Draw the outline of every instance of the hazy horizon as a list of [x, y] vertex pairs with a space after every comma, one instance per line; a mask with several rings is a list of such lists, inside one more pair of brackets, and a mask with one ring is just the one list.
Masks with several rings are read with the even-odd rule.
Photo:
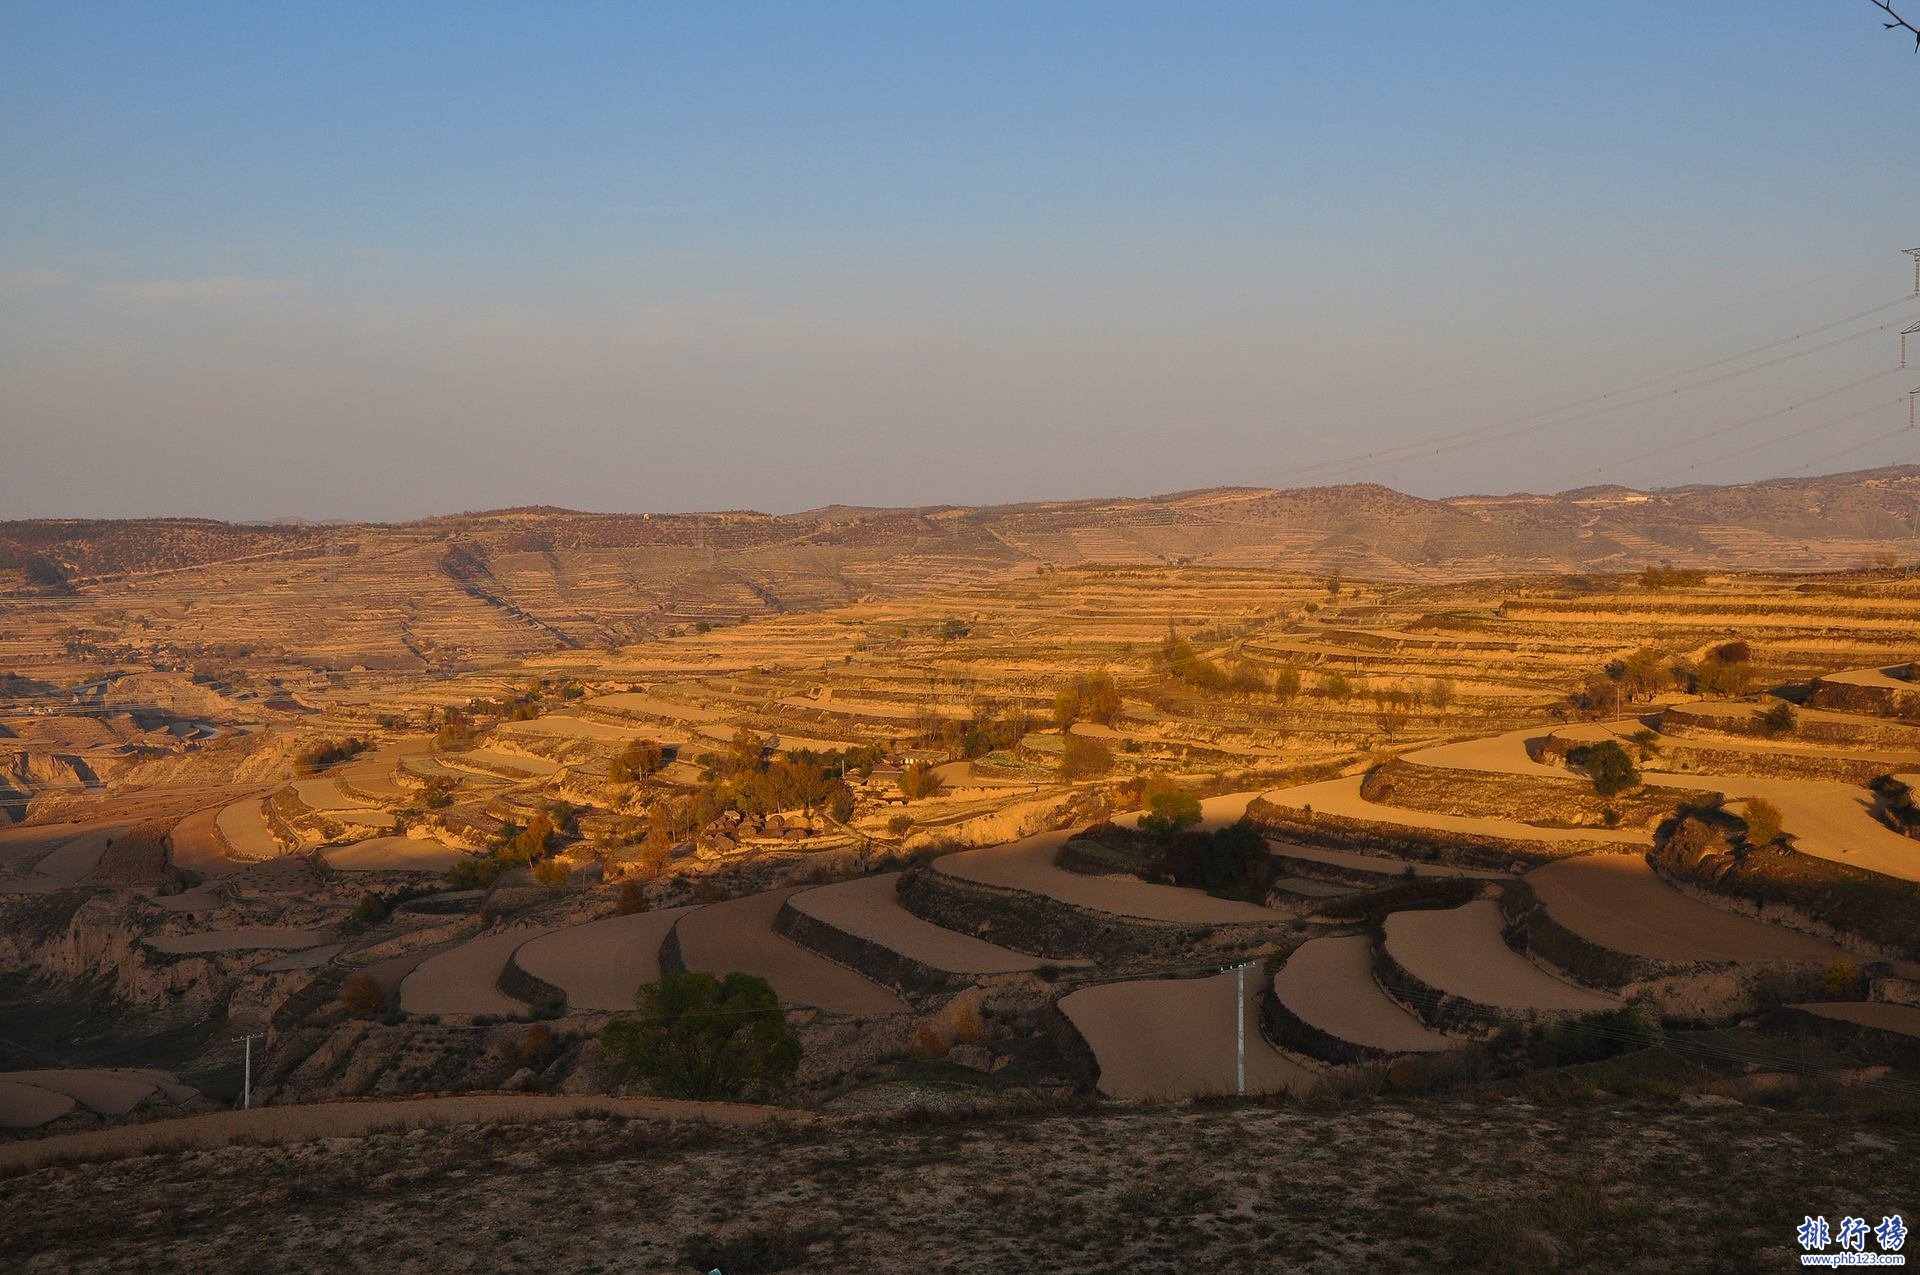
[[1920, 176], [1911, 169], [1920, 62], [1870, 7], [1647, 2], [1572, 12], [1523, 6], [1277, 11], [1265, 6], [916, 9], [339, 7], [266, 13], [243, 7], [13, 6], [0, 27], [0, 518], [142, 516], [386, 521], [533, 504], [634, 512], [1006, 504], [1207, 488], [1373, 482], [1421, 496], [1734, 482], [1920, 461], [1906, 418], [1920, 353], [1897, 371], [1897, 331], [1920, 318], [1908, 248], [1920, 245]]
[[[49, 521], [209, 519], [240, 525], [397, 525], [451, 518], [477, 517], [543, 510], [592, 517], [660, 516], [665, 517], [754, 514], [778, 518], [799, 517], [832, 509], [879, 512], [955, 509], [987, 510], [1025, 505], [1094, 504], [1109, 502], [1153, 502], [1216, 491], [1249, 490], [1295, 491], [1357, 486], [1378, 486], [1402, 495], [1417, 495], [1389, 485], [1360, 480], [1273, 487], [1242, 483], [1222, 483], [1204, 487], [1151, 492], [1109, 492], [1066, 497], [963, 504], [957, 502], [881, 505], [838, 501], [796, 508], [761, 508], [749, 506], [660, 508], [606, 508], [550, 503], [435, 509], [400, 517], [339, 517], [292, 512], [228, 517], [207, 514], [126, 512], [111, 514], [3, 515], [0, 521]], [[1459, 491], [1415, 497], [1436, 502], [1561, 497], [1580, 491], [1617, 487], [1654, 495], [1697, 487], [1716, 487], [1840, 478], [1856, 474], [1920, 469], [1920, 462], [1894, 464], [1828, 472], [1763, 476], [1738, 482], [1681, 484], [1669, 487], [1598, 483], [1555, 491]]]

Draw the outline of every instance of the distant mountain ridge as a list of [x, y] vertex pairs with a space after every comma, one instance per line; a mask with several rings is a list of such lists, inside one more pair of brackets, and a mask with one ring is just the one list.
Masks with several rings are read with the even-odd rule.
[[1337, 568], [1381, 578], [1451, 578], [1466, 574], [1632, 568], [1658, 557], [1680, 565], [1817, 569], [1858, 564], [1861, 555], [1912, 550], [1920, 504], [1920, 464], [1808, 478], [1642, 490], [1607, 484], [1548, 495], [1521, 493], [1425, 499], [1368, 483], [1294, 489], [1220, 487], [1161, 495], [981, 506], [874, 507], [832, 506], [782, 516], [739, 510], [692, 514], [592, 513], [544, 505], [436, 516], [400, 523], [323, 522], [287, 519], [245, 524], [200, 518], [0, 520], [0, 583], [37, 557], [80, 579], [177, 569], [266, 553], [324, 553], [344, 540], [432, 538], [476, 542], [495, 552], [633, 548], [689, 548], [731, 554], [802, 545], [873, 548], [891, 541], [902, 553], [942, 545], [949, 551], [1055, 565], [1187, 562], [1311, 571]]
[[537, 507], [438, 516], [405, 523], [231, 523], [202, 519], [0, 521], [0, 594], [134, 594], [173, 586], [198, 591], [244, 589], [263, 579], [289, 590], [318, 579], [346, 592], [368, 581], [423, 606], [444, 585], [528, 630], [585, 642], [631, 638], [677, 621], [725, 620], [972, 583], [1044, 567], [1179, 564], [1323, 573], [1386, 581], [1443, 581], [1496, 575], [1633, 570], [1655, 563], [1728, 569], [1825, 570], [1920, 557], [1920, 465], [1834, 475], [1648, 491], [1602, 485], [1551, 495], [1524, 493], [1424, 499], [1370, 483], [1284, 490], [1226, 486], [1153, 497], [890, 509], [835, 506], [800, 513], [606, 514]]

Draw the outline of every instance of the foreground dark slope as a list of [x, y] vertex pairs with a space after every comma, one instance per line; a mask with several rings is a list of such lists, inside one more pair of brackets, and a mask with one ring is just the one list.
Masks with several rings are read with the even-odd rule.
[[1790, 1266], [1803, 1215], [1881, 1217], [1920, 1205], [1911, 1109], [1867, 1103], [1751, 1105], [1729, 1098], [1555, 1094], [1319, 1108], [1153, 1108], [1050, 1115], [893, 1114], [739, 1128], [613, 1120], [463, 1126], [60, 1165], [0, 1177], [0, 1265], [23, 1272], [188, 1270], [585, 1271], [1157, 1271], [1232, 1270], [1743, 1271]]

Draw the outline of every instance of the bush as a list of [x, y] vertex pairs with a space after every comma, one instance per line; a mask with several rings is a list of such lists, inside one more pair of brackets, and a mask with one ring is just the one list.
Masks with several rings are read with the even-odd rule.
[[504, 1062], [530, 1067], [537, 1071], [544, 1068], [558, 1053], [558, 1041], [552, 1029], [543, 1023], [537, 1023], [529, 1027], [524, 1037], [518, 1042], [510, 1040], [501, 1042], [494, 1051]]
[[389, 905], [384, 896], [368, 891], [361, 894], [355, 906], [354, 919], [358, 924], [365, 926], [376, 924], [389, 914]]
[[384, 994], [378, 982], [371, 974], [363, 972], [350, 976], [342, 985], [338, 999], [339, 1007], [346, 1013], [357, 1015], [368, 1015], [378, 1013], [384, 1006]]
[[937, 796], [944, 788], [944, 783], [934, 771], [934, 767], [927, 762], [916, 762], [905, 767], [897, 781], [897, 787], [908, 800], [917, 800]]
[[1112, 769], [1114, 762], [1112, 751], [1099, 741], [1074, 734], [1066, 734], [1063, 739], [1061, 770], [1062, 779], [1069, 782], [1106, 773]]
[[1782, 701], [1760, 715], [1759, 720], [1763, 733], [1770, 736], [1775, 736], [1795, 733], [1798, 725], [1798, 715], [1792, 704]]
[[490, 888], [505, 869], [505, 864], [497, 858], [489, 856], [464, 859], [457, 862], [448, 870], [447, 881], [452, 888], [461, 890]]
[[951, 1042], [932, 1025], [922, 1025], [916, 1032], [910, 1051], [911, 1057], [918, 1061], [931, 1061], [945, 1058], [951, 1049]]
[[1274, 864], [1263, 837], [1250, 822], [1243, 820], [1208, 834], [1194, 833], [1179, 838], [1164, 851], [1159, 870], [1174, 884], [1201, 889], [1218, 896], [1259, 900], [1264, 898], [1272, 878]]
[[1625, 750], [1616, 740], [1607, 739], [1594, 744], [1585, 751], [1582, 763], [1593, 783], [1595, 789], [1601, 796], [1611, 796], [1636, 786], [1639, 782], [1638, 772]]
[[571, 869], [565, 861], [555, 858], [542, 860], [532, 868], [531, 875], [536, 882], [546, 887], [557, 888], [566, 885], [571, 875]]
[[1639, 580], [1644, 588], [1659, 589], [1696, 586], [1704, 582], [1706, 575], [1705, 571], [1694, 569], [1682, 569], [1664, 565], [1646, 567]]
[[886, 826], [889, 833], [896, 838], [904, 836], [915, 824], [914, 818], [910, 815], [903, 813], [896, 813], [888, 819]]
[[1535, 1049], [1536, 1061], [1547, 1066], [1563, 1066], [1596, 1061], [1651, 1047], [1659, 1041], [1659, 1029], [1637, 1006], [1629, 1006], [1588, 1014], [1549, 1026]]
[[631, 915], [650, 910], [650, 901], [646, 891], [638, 882], [629, 881], [623, 884], [620, 890], [616, 904], [616, 915]]
[[1855, 999], [1863, 994], [1865, 983], [1856, 965], [1851, 960], [1837, 959], [1824, 965], [1822, 976], [1822, 988], [1827, 998], [1835, 1000]]
[[1170, 841], [1182, 830], [1200, 822], [1202, 815], [1200, 802], [1195, 796], [1183, 790], [1155, 792], [1148, 799], [1149, 810], [1139, 821], [1139, 829], [1163, 841]]
[[296, 774], [310, 775], [354, 756], [365, 749], [367, 743], [357, 736], [342, 740], [327, 740], [316, 743], [295, 754], [292, 764]]
[[791, 1083], [799, 1062], [801, 1046], [787, 1025], [776, 994], [764, 978], [735, 971], [720, 979], [708, 971], [665, 973], [659, 982], [643, 986], [635, 996], [640, 1016], [616, 1018], [601, 1034], [602, 1047], [624, 1060], [629, 1070], [662, 1095], [698, 1100], [737, 1100], [753, 1092], [770, 1093]]
[[1754, 846], [1772, 845], [1780, 839], [1783, 833], [1782, 812], [1772, 803], [1762, 798], [1748, 799], [1745, 805], [1743, 818], [1746, 826], [1746, 839], [1748, 844]]

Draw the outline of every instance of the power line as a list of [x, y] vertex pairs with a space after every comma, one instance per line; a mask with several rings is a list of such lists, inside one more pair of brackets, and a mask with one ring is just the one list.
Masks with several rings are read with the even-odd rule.
[[1799, 438], [1823, 431], [1884, 409], [1890, 406], [1897, 407], [1900, 403], [1897, 399], [1877, 403], [1833, 419], [1700, 460], [1688, 465], [1680, 472], [1689, 472], [1702, 466], [1741, 456]]
[[1720, 436], [1764, 422], [1872, 383], [1899, 369], [1888, 369], [1759, 415], [1750, 417], [1683, 439], [1610, 461], [1598, 466], [1551, 480], [1552, 487], [1620, 469], [1645, 459], [1683, 449]]
[[[1424, 449], [1472, 440], [1490, 441], [1511, 435], [1498, 431], [1526, 432], [1526, 428], [1542, 428], [1572, 422], [1549, 420], [1566, 412], [1605, 404], [1605, 410], [1634, 405], [1630, 403], [1614, 404], [1613, 399], [1679, 379], [1694, 377], [1758, 355], [1784, 348], [1910, 302], [1910, 295], [1768, 342], [1697, 365], [1493, 423], [1445, 433], [1349, 457], [1299, 466], [1287, 473], [1290, 478], [1354, 468], [1383, 460], [1418, 454]], [[1679, 387], [1640, 401], [1651, 401], [1667, 395], [1718, 383], [1749, 372], [1764, 370], [1795, 358], [1826, 350], [1870, 335], [1893, 325], [1883, 324], [1819, 346], [1708, 379], [1696, 385]]]

